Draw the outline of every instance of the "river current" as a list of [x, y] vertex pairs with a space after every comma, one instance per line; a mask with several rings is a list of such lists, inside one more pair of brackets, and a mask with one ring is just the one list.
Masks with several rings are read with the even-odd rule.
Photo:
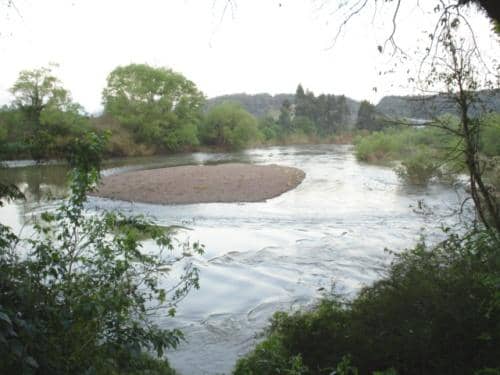
[[[177, 225], [183, 227], [175, 237], [181, 240], [198, 241], [205, 245], [206, 252], [193, 260], [200, 270], [200, 289], [191, 292], [179, 307], [176, 318], [158, 317], [158, 323], [166, 328], [180, 327], [187, 339], [179, 348], [168, 353], [171, 364], [183, 375], [229, 373], [238, 357], [246, 353], [254, 347], [273, 313], [278, 310], [291, 311], [309, 306], [322, 296], [333, 293], [351, 296], [361, 287], [381, 277], [392, 258], [385, 248], [396, 252], [412, 246], [423, 236], [431, 243], [443, 237], [440, 227], [459, 225], [460, 219], [456, 212], [465, 195], [463, 190], [437, 184], [424, 187], [408, 186], [400, 182], [391, 168], [356, 162], [351, 146], [327, 145], [310, 145], [253, 149], [237, 153], [199, 153], [162, 157], [121, 159], [107, 163], [103, 174], [118, 173], [123, 171], [179, 165], [236, 162], [285, 165], [300, 168], [307, 174], [304, 181], [295, 189], [265, 202], [255, 203], [218, 203], [169, 206], [113, 201], [90, 196], [89, 205], [90, 210], [115, 209], [130, 214], [143, 214], [153, 218], [159, 225]], [[38, 166], [27, 163], [10, 163], [11, 168], [0, 171], [2, 178], [17, 183], [29, 198], [26, 202], [11, 203], [0, 209], [0, 219], [17, 231], [23, 230], [30, 217], [57, 204], [58, 201], [41, 199], [47, 195], [59, 196], [65, 192], [65, 167], [59, 164]]]

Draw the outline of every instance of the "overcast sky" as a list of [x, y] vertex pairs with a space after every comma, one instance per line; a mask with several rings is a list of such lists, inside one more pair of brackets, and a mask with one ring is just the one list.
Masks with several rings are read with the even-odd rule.
[[[7, 88], [12, 86], [20, 70], [46, 66], [50, 61], [59, 64], [56, 74], [77, 101], [90, 112], [99, 112], [102, 92], [108, 74], [117, 66], [132, 63], [144, 63], [172, 68], [196, 83], [207, 97], [240, 92], [255, 93], [267, 92], [271, 94], [294, 91], [299, 82], [316, 93], [344, 94], [357, 100], [368, 99], [376, 103], [383, 95], [411, 93], [403, 74], [378, 75], [380, 71], [390, 70], [394, 61], [388, 53], [380, 54], [377, 49], [390, 33], [390, 6], [378, 10], [368, 9], [349, 23], [333, 46], [334, 37], [346, 13], [333, 11], [340, 0], [232, 0], [237, 4], [224, 10], [225, 0], [15, 0], [16, 9], [5, 7], [6, 0], [1, 0], [0, 44], [0, 105], [12, 100]], [[434, 20], [412, 1], [407, 1], [398, 18], [397, 41], [410, 52], [426, 37], [422, 30], [431, 30]], [[490, 26], [483, 16], [474, 13], [471, 18], [483, 50], [489, 53], [497, 50], [498, 44], [491, 39]], [[420, 0], [422, 5], [436, 3], [430, 0]]]

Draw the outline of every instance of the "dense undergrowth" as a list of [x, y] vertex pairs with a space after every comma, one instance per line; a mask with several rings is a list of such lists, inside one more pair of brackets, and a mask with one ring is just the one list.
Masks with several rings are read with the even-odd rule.
[[[359, 136], [354, 139], [355, 149], [355, 154], [358, 160], [373, 163], [382, 163], [395, 165], [395, 171], [403, 180], [413, 184], [425, 184], [434, 179], [443, 182], [452, 182], [458, 174], [463, 173], [466, 169], [461, 153], [463, 153], [463, 145], [459, 137], [449, 131], [439, 127], [427, 126], [417, 127], [413, 126], [401, 125], [387, 128], [383, 130]], [[496, 114], [489, 114], [480, 119], [481, 123], [479, 138], [479, 150], [484, 164], [483, 169], [486, 180], [494, 186], [500, 187], [497, 159], [500, 155], [500, 116]], [[450, 128], [454, 129], [459, 120], [449, 117], [443, 120], [450, 124]]]
[[[172, 244], [171, 233], [154, 225], [144, 217], [126, 217], [115, 212], [89, 213], [85, 210], [86, 194], [99, 180], [100, 155], [104, 145], [103, 140], [92, 134], [72, 142], [68, 155], [69, 163], [73, 168], [70, 174], [71, 193], [57, 209], [42, 213], [33, 224], [33, 233], [22, 239], [0, 223], [0, 374], [174, 374], [163, 354], [167, 348], [175, 348], [183, 337], [179, 330], [159, 328], [155, 323], [154, 316], [173, 316], [177, 305], [192, 288], [198, 288], [198, 271], [188, 259], [194, 253], [201, 253], [202, 247], [197, 244], [184, 244], [178, 252]], [[20, 193], [14, 186], [0, 184], [0, 199], [20, 198]], [[156, 245], [154, 253], [143, 248], [145, 238]], [[175, 278], [170, 276], [171, 269], [177, 269]]]
[[275, 314], [264, 340], [250, 353], [238, 361], [234, 371], [236, 375], [298, 374], [500, 374], [500, 267], [499, 238], [490, 232], [476, 231], [461, 237], [450, 234], [447, 240], [434, 247], [429, 247], [423, 242], [410, 250], [394, 256], [394, 260], [385, 277], [362, 290], [354, 300], [348, 301], [338, 297], [325, 298], [312, 310], [293, 313], [280, 312]]

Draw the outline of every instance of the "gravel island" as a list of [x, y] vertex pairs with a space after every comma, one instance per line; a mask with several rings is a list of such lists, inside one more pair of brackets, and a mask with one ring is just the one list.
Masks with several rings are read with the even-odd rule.
[[104, 177], [98, 189], [93, 195], [113, 199], [137, 202], [160, 204], [184, 204], [222, 202], [259, 202], [278, 196], [298, 186], [306, 176], [302, 170], [296, 168], [274, 165], [259, 165], [232, 163], [218, 165], [182, 166], [138, 171], [128, 172]]

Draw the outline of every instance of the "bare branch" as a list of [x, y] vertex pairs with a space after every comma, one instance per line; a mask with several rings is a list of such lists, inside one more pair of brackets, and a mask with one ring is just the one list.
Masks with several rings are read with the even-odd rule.
[[368, 0], [359, 0], [352, 8], [351, 6], [350, 12], [344, 20], [339, 27], [336, 35], [332, 43], [327, 49], [327, 50], [333, 48], [335, 45], [337, 41], [345, 26], [350, 22], [352, 18], [358, 15], [365, 7], [368, 2]]

